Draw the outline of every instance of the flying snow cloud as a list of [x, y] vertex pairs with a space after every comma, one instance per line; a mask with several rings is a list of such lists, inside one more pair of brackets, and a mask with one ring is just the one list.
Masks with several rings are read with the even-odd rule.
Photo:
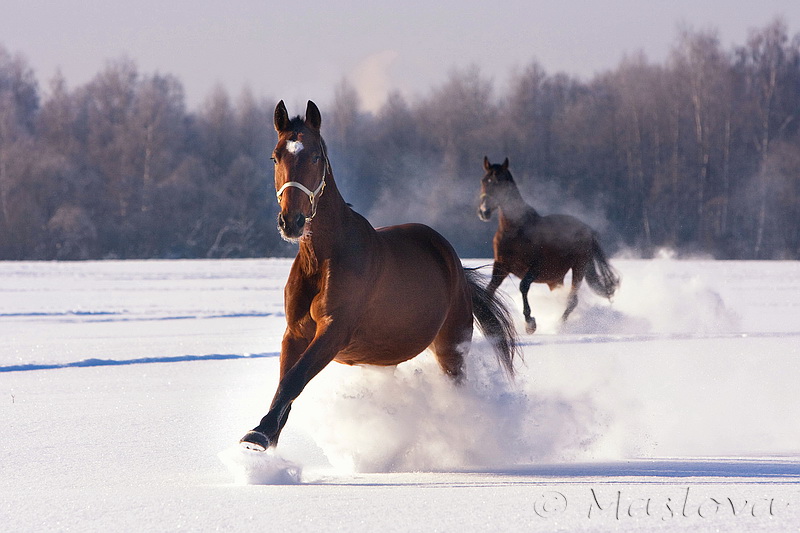
[[310, 434], [336, 470], [355, 472], [374, 472], [493, 468], [547, 461], [565, 461], [578, 458], [591, 449], [606, 421], [589, 398], [538, 394], [524, 376], [511, 383], [491, 356], [488, 343], [481, 339], [474, 343], [468, 361], [468, 380], [459, 387], [441, 373], [432, 355], [426, 354], [393, 368], [330, 366], [309, 385], [295, 405], [291, 423]]

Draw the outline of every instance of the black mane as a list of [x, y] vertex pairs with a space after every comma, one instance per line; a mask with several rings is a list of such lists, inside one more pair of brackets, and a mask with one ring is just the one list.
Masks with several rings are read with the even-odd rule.
[[291, 119], [289, 125], [289, 129], [296, 132], [305, 127], [305, 120], [298, 115]]

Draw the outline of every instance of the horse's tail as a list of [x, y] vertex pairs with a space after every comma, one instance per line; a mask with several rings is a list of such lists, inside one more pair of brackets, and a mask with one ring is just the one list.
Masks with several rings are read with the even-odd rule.
[[587, 268], [586, 277], [588, 284], [597, 294], [606, 298], [611, 299], [620, 285], [620, 276], [616, 271], [609, 263], [599, 243], [597, 235], [594, 234], [592, 240], [592, 256]]
[[471, 291], [473, 315], [477, 322], [479, 328], [492, 345], [498, 360], [511, 378], [514, 374], [514, 358], [519, 352], [516, 331], [509, 310], [496, 294], [491, 294], [486, 288], [476, 270], [465, 268], [464, 272]]

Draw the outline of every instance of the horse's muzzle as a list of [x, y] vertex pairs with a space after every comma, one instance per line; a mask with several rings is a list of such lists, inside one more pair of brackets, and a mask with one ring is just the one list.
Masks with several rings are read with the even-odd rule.
[[482, 221], [486, 222], [490, 221], [492, 213], [492, 210], [488, 207], [484, 205], [481, 205], [478, 210], [478, 216]]
[[297, 240], [303, 235], [306, 222], [306, 216], [301, 213], [291, 215], [280, 213], [278, 217], [278, 223], [279, 229], [283, 237], [288, 240]]

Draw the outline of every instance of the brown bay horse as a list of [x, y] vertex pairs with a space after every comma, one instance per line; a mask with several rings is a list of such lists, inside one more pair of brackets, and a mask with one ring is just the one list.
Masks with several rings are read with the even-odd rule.
[[584, 277], [596, 293], [610, 300], [619, 286], [620, 277], [608, 262], [600, 246], [596, 232], [575, 217], [559, 214], [542, 216], [524, 201], [508, 168], [509, 162], [507, 158], [502, 164], [492, 164], [484, 157], [485, 174], [481, 181], [481, 198], [478, 214], [482, 220], [489, 221], [494, 210], [498, 209], [498, 228], [493, 239], [494, 261], [491, 280], [487, 289], [492, 295], [510, 273], [521, 279], [519, 288], [523, 298], [523, 312], [528, 334], [536, 330], [536, 320], [532, 317], [528, 297], [528, 291], [532, 283], [545, 283], [553, 290], [563, 285], [567, 272], [572, 269], [572, 281], [567, 306], [561, 318], [565, 321], [578, 304], [578, 291]]
[[513, 360], [518, 348], [513, 323], [505, 306], [480, 284], [475, 272], [464, 268], [450, 243], [431, 228], [417, 223], [374, 229], [366, 219], [347, 206], [337, 187], [320, 132], [321, 116], [315, 103], [308, 101], [305, 118], [290, 118], [282, 100], [275, 109], [274, 123], [279, 139], [273, 153], [275, 185], [280, 209], [278, 224], [283, 238], [300, 245], [284, 291], [287, 326], [282, 340], [278, 387], [268, 412], [256, 427], [240, 440], [244, 447], [260, 451], [276, 445], [293, 403], [310, 380], [332, 361], [347, 364], [396, 365], [412, 358], [430, 347], [443, 371], [458, 383], [464, 376], [464, 357], [469, 349], [475, 321], [492, 345], [501, 366], [513, 376]]

